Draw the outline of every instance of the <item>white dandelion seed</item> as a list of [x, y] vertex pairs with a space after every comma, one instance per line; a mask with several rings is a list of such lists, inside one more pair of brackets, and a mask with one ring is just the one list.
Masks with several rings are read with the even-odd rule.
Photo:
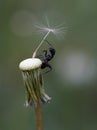
[[57, 38], [59, 38], [57, 37], [63, 38], [66, 32], [66, 28], [64, 23], [58, 24], [50, 25], [50, 23], [47, 16], [45, 16], [46, 25], [37, 23], [33, 26], [33, 32], [40, 35], [44, 35], [40, 43], [34, 52], [32, 57], [35, 57], [38, 50], [41, 46], [50, 33], [54, 34]]
[[35, 23], [33, 26], [32, 31], [33, 29], [33, 33], [40, 35], [42, 35], [49, 31], [53, 33], [55, 36], [60, 37], [62, 38], [62, 36], [63, 38], [66, 33], [67, 27], [66, 28], [65, 23], [57, 24], [56, 23], [52, 25], [50, 25], [50, 23], [47, 17], [45, 18], [46, 20], [46, 24]]

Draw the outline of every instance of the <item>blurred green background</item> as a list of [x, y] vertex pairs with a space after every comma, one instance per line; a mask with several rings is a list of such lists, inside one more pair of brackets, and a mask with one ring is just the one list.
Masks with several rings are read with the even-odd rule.
[[[48, 37], [48, 41], [56, 48], [56, 54], [55, 58], [51, 62], [53, 67], [53, 71], [49, 73], [44, 75], [45, 88], [48, 95], [52, 97], [51, 103], [47, 104], [42, 107], [43, 112], [44, 126], [44, 130], [97, 130], [97, 66], [97, 4], [96, 0], [46, 0], [1, 0], [0, 3], [0, 61], [0, 130], [35, 130], [35, 118], [34, 109], [30, 107], [26, 108], [24, 107], [25, 97], [25, 89], [23, 83], [21, 74], [18, 66], [21, 60], [31, 57], [32, 53], [39, 43], [43, 35], [37, 35], [33, 33], [32, 25], [36, 22], [37, 17], [39, 23], [44, 23], [45, 19], [42, 18], [45, 13], [49, 19], [49, 21], [54, 21], [51, 23], [61, 23], [65, 21], [66, 30], [66, 34], [63, 39], [57, 39], [53, 34]], [[41, 47], [42, 50], [47, 47], [47, 44]]]

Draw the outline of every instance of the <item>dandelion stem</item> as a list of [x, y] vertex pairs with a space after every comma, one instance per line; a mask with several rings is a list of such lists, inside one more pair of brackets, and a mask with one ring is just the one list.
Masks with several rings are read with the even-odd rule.
[[32, 56], [34, 58], [35, 57], [38, 50], [40, 48], [44, 41], [52, 30], [49, 30], [46, 34], [42, 39], [40, 43], [34, 52]]
[[40, 102], [37, 102], [36, 106], [35, 104], [35, 108], [36, 120], [36, 130], [43, 130], [43, 126], [42, 117], [41, 105]]

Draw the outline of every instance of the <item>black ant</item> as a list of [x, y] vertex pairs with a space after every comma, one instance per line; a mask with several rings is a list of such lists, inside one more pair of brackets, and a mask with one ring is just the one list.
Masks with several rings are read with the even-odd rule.
[[47, 67], [50, 69], [44, 73], [47, 73], [52, 70], [52, 68], [50, 64], [48, 63], [54, 56], [56, 51], [55, 50], [50, 43], [46, 40], [45, 39], [46, 43], [48, 43], [50, 45], [49, 52], [50, 52], [49, 55], [47, 50], [43, 50], [44, 54], [45, 55], [39, 55], [38, 58], [42, 58], [42, 62], [41, 69], [45, 69]]

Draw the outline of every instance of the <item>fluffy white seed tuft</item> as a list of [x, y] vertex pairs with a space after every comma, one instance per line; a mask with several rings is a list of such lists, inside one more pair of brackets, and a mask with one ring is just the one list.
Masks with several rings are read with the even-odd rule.
[[42, 65], [42, 61], [40, 59], [36, 58], [28, 58], [28, 59], [21, 61], [19, 65], [20, 70], [25, 70], [23, 71], [27, 70], [30, 70], [38, 68]]

